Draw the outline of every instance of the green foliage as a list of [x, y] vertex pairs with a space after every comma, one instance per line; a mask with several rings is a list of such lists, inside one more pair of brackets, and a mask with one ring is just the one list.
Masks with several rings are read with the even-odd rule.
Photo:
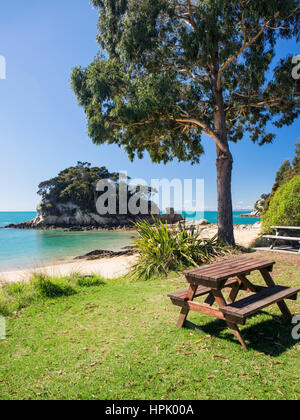
[[53, 298], [65, 296], [70, 296], [77, 293], [72, 285], [68, 284], [64, 278], [50, 278], [46, 276], [42, 275], [38, 275], [32, 280], [34, 284], [35, 289], [39, 295], [45, 298]]
[[281, 60], [271, 74], [277, 39], [299, 37], [298, 0], [280, 0], [273, 2], [269, 0], [253, 1], [211, 0], [203, 1], [155, 0], [92, 0], [93, 5], [99, 10], [99, 28], [98, 41], [102, 51], [87, 68], [75, 67], [72, 76], [72, 84], [79, 103], [84, 109], [87, 117], [89, 135], [96, 144], [114, 143], [124, 148], [132, 160], [137, 155], [140, 159], [146, 150], [154, 162], [167, 162], [175, 158], [184, 161], [198, 162], [203, 152], [201, 137], [204, 132], [214, 138], [218, 137], [218, 130], [214, 123], [214, 114], [217, 102], [216, 82], [218, 70], [222, 67], [220, 92], [226, 113], [226, 127], [229, 141], [237, 142], [248, 132], [252, 140], [260, 144], [270, 143], [275, 135], [267, 130], [271, 119], [277, 127], [291, 124], [299, 114], [299, 97], [296, 83], [291, 76], [291, 57]]
[[49, 214], [56, 215], [58, 211], [56, 205], [59, 204], [65, 204], [69, 202], [79, 206], [82, 209], [91, 211], [95, 211], [95, 194], [97, 182], [103, 179], [108, 179], [117, 180], [117, 174], [109, 172], [106, 167], [93, 167], [88, 163], [78, 162], [77, 166], [68, 168], [60, 172], [57, 177], [41, 183], [39, 186], [38, 194], [41, 195], [43, 200], [42, 209]]
[[32, 284], [30, 284], [23, 282], [17, 282], [19, 283], [0, 284], [0, 315], [5, 316], [10, 316], [14, 312], [26, 307], [36, 300], [37, 296], [37, 293]]
[[297, 140], [295, 144], [295, 150], [296, 156], [294, 158], [292, 163], [294, 171], [299, 174], [300, 174], [300, 140]]
[[263, 206], [263, 213], [266, 213], [269, 207], [271, 201], [279, 187], [283, 185], [297, 175], [300, 175], [300, 144], [298, 140], [295, 144], [295, 156], [291, 164], [289, 160], [285, 160], [279, 169], [276, 174], [275, 183], [272, 188], [271, 194], [265, 195]]
[[291, 170], [291, 165], [289, 160], [285, 160], [281, 167], [279, 169], [276, 174], [275, 182], [279, 184], [282, 183], [285, 178], [287, 172]]
[[[8, 335], [6, 340], [0, 341], [0, 399], [19, 399], [23, 400], [42, 399], [159, 399], [163, 396], [170, 400], [183, 399], [210, 399], [213, 391], [220, 388], [219, 398], [230, 399], [299, 399], [299, 374], [296, 368], [299, 360], [299, 343], [292, 339], [290, 330], [283, 321], [276, 304], [249, 320], [242, 332], [249, 346], [249, 352], [245, 353], [235, 338], [229, 334], [222, 321], [211, 321], [207, 316], [194, 312], [190, 313], [190, 321], [202, 327], [194, 331], [187, 329], [176, 329], [175, 324], [179, 309], [173, 306], [166, 297], [167, 293], [185, 287], [183, 277], [173, 275], [163, 280], [159, 279], [148, 282], [123, 283], [112, 281], [110, 286], [87, 290], [80, 294], [68, 298], [39, 301], [26, 310], [7, 320]], [[295, 256], [281, 256], [275, 254], [277, 283], [292, 287], [299, 287], [299, 270]], [[299, 313], [300, 305], [299, 300], [289, 304], [293, 313]], [[195, 369], [195, 361], [201, 353], [201, 377], [199, 383], [199, 369]], [[22, 291], [23, 285], [11, 285], [11, 294]], [[262, 277], [254, 273], [253, 283], [263, 285]], [[182, 370], [177, 367], [185, 365], [186, 376], [182, 379]], [[157, 351], [153, 351], [154, 336]], [[270, 371], [270, 362], [274, 365]], [[256, 256], [264, 258], [263, 254]], [[110, 310], [103, 310], [109, 306]]]
[[[200, 327], [196, 329], [176, 328], [175, 324], [180, 309], [171, 304], [166, 294], [186, 287], [184, 278], [176, 274], [162, 280], [160, 278], [146, 282], [140, 281], [128, 283], [112, 281], [109, 286], [96, 289], [85, 289], [83, 293], [68, 298], [51, 300], [44, 303], [38, 302], [7, 321], [8, 338], [0, 342], [0, 400], [110, 400], [107, 405], [117, 404], [118, 400], [174, 400], [209, 400], [213, 398], [228, 400], [300, 400], [299, 371], [300, 360], [299, 343], [290, 336], [292, 327], [283, 320], [276, 304], [247, 319], [247, 325], [240, 328], [250, 350], [246, 352], [228, 330], [224, 321], [212, 319], [206, 315], [190, 311], [188, 320]], [[296, 256], [273, 254], [275, 260], [276, 282], [288, 287], [299, 288], [299, 267]], [[300, 300], [286, 302], [293, 313], [300, 313]], [[258, 271], [251, 276], [252, 283], [265, 285]], [[266, 258], [266, 253], [259, 253], [257, 258]], [[226, 289], [225, 300], [231, 290]]]
[[254, 210], [258, 211], [258, 212], [262, 213], [266, 204], [266, 200], [268, 200], [269, 196], [268, 194], [262, 194], [259, 200], [258, 199], [254, 206]]
[[[86, 162], [78, 162], [76, 166], [67, 168], [59, 173], [58, 176], [43, 182], [39, 186], [38, 194], [42, 196], [42, 202], [41, 207], [43, 212], [49, 215], [59, 216], [63, 212], [57, 206], [69, 203], [79, 206], [80, 209], [96, 213], [96, 202], [101, 193], [96, 191], [96, 186], [99, 181], [107, 179], [114, 183], [117, 198], [119, 194], [119, 173], [109, 173], [106, 167], [91, 167], [91, 164]], [[127, 201], [137, 192], [141, 200], [148, 200], [149, 210], [151, 206], [150, 200], [152, 189], [139, 185], [135, 187], [127, 190]], [[116, 212], [118, 213], [119, 203], [117, 199], [117, 204]], [[127, 183], [130, 178], [121, 181]], [[74, 213], [76, 212], [76, 208], [74, 208]]]
[[139, 254], [139, 259], [133, 269], [132, 275], [137, 278], [148, 279], [153, 276], [162, 274], [166, 276], [169, 271], [182, 269], [188, 266], [193, 266], [198, 267], [199, 264], [209, 262], [215, 257], [223, 255], [230, 251], [222, 244], [217, 242], [216, 238], [209, 239], [202, 239], [198, 230], [194, 228], [188, 229], [182, 227], [172, 228], [158, 220], [152, 225], [147, 221], [141, 221], [136, 224], [139, 235], [135, 243], [135, 247]]
[[45, 300], [71, 296], [75, 294], [80, 293], [82, 289], [102, 286], [106, 284], [103, 278], [97, 275], [87, 276], [76, 274], [69, 277], [51, 277], [35, 273], [29, 282], [21, 282], [0, 284], [0, 315], [5, 316], [10, 316], [21, 309], [29, 306], [33, 303]]
[[263, 233], [270, 231], [270, 226], [279, 225], [300, 226], [300, 175], [297, 175], [278, 189], [271, 200], [267, 211], [262, 217]]
[[74, 275], [72, 278], [72, 279], [77, 285], [81, 287], [85, 287], [89, 288], [90, 287], [101, 286], [105, 285], [105, 281], [100, 277], [96, 275], [85, 276], [79, 275]]

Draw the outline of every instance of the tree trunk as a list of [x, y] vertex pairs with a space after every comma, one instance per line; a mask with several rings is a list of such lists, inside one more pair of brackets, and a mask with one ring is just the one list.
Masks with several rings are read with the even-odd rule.
[[214, 129], [220, 140], [222, 145], [222, 149], [217, 146], [217, 160], [216, 164], [217, 168], [217, 179], [218, 201], [218, 239], [233, 245], [235, 244], [233, 228], [233, 214], [231, 187], [232, 173], [232, 167], [233, 161], [228, 142], [226, 124], [226, 117], [224, 107], [223, 93], [222, 90], [218, 90], [217, 83], [219, 68], [218, 55], [216, 54], [212, 56], [212, 71], [211, 82], [215, 105], [214, 108]]
[[225, 154], [217, 148], [217, 176], [218, 198], [218, 239], [233, 245], [235, 243], [234, 239], [233, 228], [233, 218], [232, 211], [233, 213], [232, 202], [231, 190], [232, 168], [232, 160], [231, 156]]

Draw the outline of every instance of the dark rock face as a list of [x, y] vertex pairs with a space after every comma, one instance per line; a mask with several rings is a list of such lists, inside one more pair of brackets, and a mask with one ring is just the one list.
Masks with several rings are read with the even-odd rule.
[[153, 223], [153, 217], [158, 220], [172, 224], [183, 220], [181, 215], [176, 213], [160, 215], [159, 213], [159, 209], [155, 209], [157, 214], [149, 215], [117, 215], [101, 216], [95, 213], [88, 212], [81, 209], [76, 205], [70, 203], [66, 204], [60, 204], [56, 206], [57, 211], [56, 215], [50, 214], [43, 210], [42, 204], [38, 208], [38, 216], [33, 220], [19, 224], [11, 224], [5, 228], [32, 229], [48, 230], [55, 229], [65, 229], [69, 231], [80, 231], [103, 230], [128, 229], [134, 229], [134, 222], [143, 219]]
[[240, 217], [244, 217], [248, 218], [246, 217], [250, 218], [257, 217], [257, 218], [261, 217], [261, 212], [257, 211], [254, 210], [253, 212], [245, 214], [240, 214], [236, 216]]
[[89, 260], [95, 260], [103, 258], [112, 258], [118, 256], [133, 255], [136, 253], [134, 249], [129, 247], [125, 249], [120, 251], [102, 250], [96, 250], [82, 256], [79, 256], [74, 259], [77, 260], [86, 259]]

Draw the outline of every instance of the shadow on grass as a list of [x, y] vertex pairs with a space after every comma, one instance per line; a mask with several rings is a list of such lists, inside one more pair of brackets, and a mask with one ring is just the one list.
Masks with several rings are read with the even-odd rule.
[[[289, 349], [291, 349], [297, 342], [292, 337], [292, 331], [293, 325], [286, 322], [282, 317], [261, 311], [260, 314], [265, 314], [273, 318], [272, 319], [266, 320], [247, 327], [242, 327], [241, 332], [249, 350], [255, 350], [260, 353], [264, 353], [273, 357], [278, 357]], [[188, 321], [185, 322], [185, 328], [201, 331], [214, 337], [224, 340], [236, 343], [237, 346], [240, 346], [240, 350], [244, 351], [237, 340], [228, 329], [226, 323], [221, 320], [214, 320], [200, 326]]]

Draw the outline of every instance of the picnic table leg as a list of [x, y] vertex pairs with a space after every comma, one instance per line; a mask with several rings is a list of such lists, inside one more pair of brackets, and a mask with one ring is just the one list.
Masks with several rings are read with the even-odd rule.
[[[277, 302], [277, 304], [284, 318], [289, 322], [291, 322], [293, 317], [288, 307], [284, 301], [285, 300], [281, 300], [283, 301]], [[272, 287], [276, 286], [276, 285], [270, 273], [267, 269], [261, 269], [260, 271], [268, 287]]]
[[[181, 310], [177, 324], [177, 327], [182, 328], [186, 319], [190, 310], [189, 308], [183, 307]], [[198, 287], [198, 285], [190, 284], [187, 294], [187, 299], [192, 301], [193, 300]]]
[[230, 304], [234, 303], [238, 295], [238, 294], [242, 288], [243, 287], [243, 283], [241, 279], [239, 278], [237, 278], [238, 284], [237, 284], [233, 286], [229, 295], [228, 300]]
[[[228, 327], [232, 333], [238, 340], [245, 350], [248, 351], [247, 345], [246, 344], [243, 338], [239, 329], [238, 325], [234, 323], [226, 321]], [[215, 299], [217, 302], [220, 308], [226, 306], [227, 306], [226, 302], [221, 291], [215, 290], [213, 290], [213, 292]]]
[[206, 303], [211, 306], [214, 304], [215, 300], [215, 298], [212, 292], [211, 291], [205, 300], [205, 304]]
[[[275, 245], [276, 247], [277, 240], [275, 239], [273, 239], [270, 247], [271, 250], [274, 249]], [[277, 228], [276, 230], [276, 236], [279, 236], [280, 234], [280, 232]]]

